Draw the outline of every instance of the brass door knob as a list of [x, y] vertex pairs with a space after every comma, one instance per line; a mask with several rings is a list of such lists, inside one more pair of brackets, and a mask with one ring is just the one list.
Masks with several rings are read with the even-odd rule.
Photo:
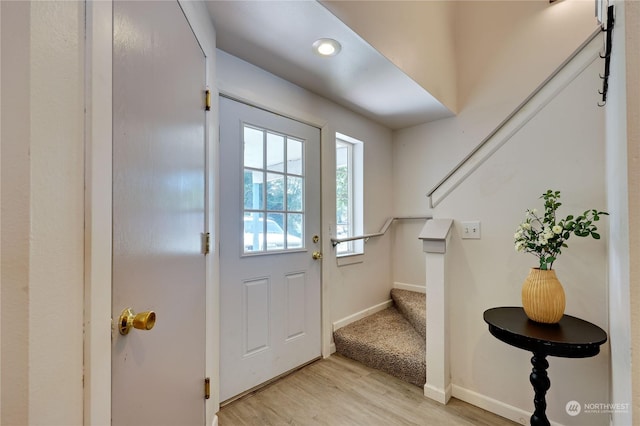
[[318, 260], [323, 258], [322, 252], [316, 251], [314, 253], [313, 251], [312, 257], [314, 260]]
[[131, 328], [143, 330], [150, 330], [154, 327], [156, 319], [156, 314], [152, 311], [147, 311], [136, 314], [133, 312], [131, 308], [127, 308], [121, 312], [119, 319], [119, 331], [122, 336], [128, 334]]

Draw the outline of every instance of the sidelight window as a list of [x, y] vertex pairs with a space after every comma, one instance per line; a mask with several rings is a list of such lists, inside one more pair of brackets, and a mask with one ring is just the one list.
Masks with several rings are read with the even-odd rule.
[[[336, 137], [336, 238], [346, 238], [363, 234], [363, 142], [337, 132]], [[342, 243], [336, 246], [337, 256], [360, 254], [364, 252], [363, 240], [357, 240]]]

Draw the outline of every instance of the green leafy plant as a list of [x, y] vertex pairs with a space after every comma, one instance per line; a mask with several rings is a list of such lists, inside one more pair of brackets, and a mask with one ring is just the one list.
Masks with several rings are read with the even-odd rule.
[[544, 213], [541, 217], [536, 209], [527, 209], [525, 219], [518, 227], [514, 236], [515, 242], [515, 251], [531, 253], [539, 258], [540, 269], [545, 270], [552, 269], [553, 264], [564, 248], [568, 247], [566, 242], [572, 234], [581, 237], [591, 237], [595, 239], [601, 239], [594, 222], [599, 221], [601, 215], [608, 215], [608, 213], [591, 209], [576, 217], [569, 215], [563, 219], [558, 219], [557, 210], [562, 205], [559, 201], [561, 192], [549, 190], [539, 198], [544, 199]]

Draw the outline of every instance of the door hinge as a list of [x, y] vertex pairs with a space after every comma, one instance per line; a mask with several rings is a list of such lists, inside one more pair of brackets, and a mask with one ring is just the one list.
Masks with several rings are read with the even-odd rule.
[[205, 256], [206, 255], [210, 253], [210, 233], [208, 232], [206, 233], [202, 233], [202, 252]]
[[205, 399], [210, 399], [210, 378], [208, 377], [206, 377], [204, 381], [204, 395]]
[[211, 109], [211, 93], [209, 89], [206, 89], [205, 94], [205, 109], [206, 111], [210, 111]]

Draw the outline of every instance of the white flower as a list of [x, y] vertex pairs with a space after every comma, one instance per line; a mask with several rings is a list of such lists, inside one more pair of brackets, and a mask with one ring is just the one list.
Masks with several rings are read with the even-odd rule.
[[514, 238], [516, 239], [520, 239], [522, 236], [522, 232], [523, 231], [519, 230], [514, 234]]
[[540, 235], [540, 236], [538, 240], [538, 245], [545, 246], [546, 246], [548, 242], [547, 239], [546, 237], [545, 239], [545, 235]]
[[553, 233], [556, 234], [561, 234], [563, 230], [563, 227], [559, 225], [555, 225], [552, 229]]
[[554, 237], [554, 233], [552, 231], [549, 227], [545, 227], [542, 234], [543, 234], [545, 239], [548, 240]]
[[531, 224], [527, 222], [526, 222], [521, 225], [521, 227], [525, 230], [530, 230], [531, 228]]
[[518, 241], [515, 245], [515, 249], [517, 252], [521, 252], [524, 251], [525, 247], [525, 246], [524, 242], [520, 241]]

